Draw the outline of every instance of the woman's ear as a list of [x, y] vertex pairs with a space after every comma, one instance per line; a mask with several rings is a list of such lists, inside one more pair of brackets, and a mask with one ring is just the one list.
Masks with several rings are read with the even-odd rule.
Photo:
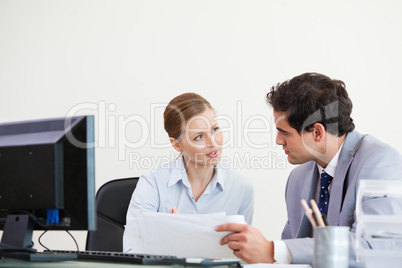
[[176, 151], [181, 152], [183, 151], [179, 143], [175, 138], [171, 137], [169, 137], [170, 143], [171, 141], [172, 146]]

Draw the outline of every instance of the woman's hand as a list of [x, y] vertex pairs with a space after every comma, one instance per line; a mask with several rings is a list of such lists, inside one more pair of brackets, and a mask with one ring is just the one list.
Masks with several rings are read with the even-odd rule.
[[178, 209], [174, 206], [173, 208], [169, 209], [169, 213], [178, 214], [179, 214], [179, 213]]

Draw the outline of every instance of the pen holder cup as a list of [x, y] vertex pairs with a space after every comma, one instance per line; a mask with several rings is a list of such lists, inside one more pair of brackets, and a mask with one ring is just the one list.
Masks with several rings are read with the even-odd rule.
[[349, 227], [339, 226], [328, 226], [324, 227], [314, 227], [314, 247], [313, 268], [347, 268], [349, 263]]

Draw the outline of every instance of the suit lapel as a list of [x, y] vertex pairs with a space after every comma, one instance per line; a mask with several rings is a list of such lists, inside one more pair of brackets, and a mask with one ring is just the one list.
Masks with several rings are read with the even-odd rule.
[[344, 185], [349, 168], [364, 136], [357, 132], [358, 131], [354, 131], [347, 134], [339, 159], [332, 184], [331, 188], [330, 199], [327, 218], [330, 225], [335, 225], [336, 227], [339, 223], [339, 215], [341, 211], [341, 207], [343, 202], [343, 197]]
[[[308, 203], [309, 205], [311, 199], [315, 199], [315, 194], [317, 186], [318, 172], [315, 162], [312, 162], [312, 166], [306, 174], [305, 180], [302, 189], [301, 195], [302, 199], [305, 199]], [[304, 214], [304, 209], [301, 208], [301, 216], [302, 220], [298, 229], [296, 238], [297, 237], [311, 237], [312, 235], [312, 231], [311, 224], [307, 218]]]
[[339, 214], [340, 214], [343, 197], [343, 192], [344, 182], [346, 178], [346, 175], [353, 158], [350, 154], [349, 156], [344, 156], [338, 164], [332, 184], [331, 189], [330, 196], [330, 200], [328, 210], [328, 214], [327, 216], [329, 224], [337, 226], [339, 222]]

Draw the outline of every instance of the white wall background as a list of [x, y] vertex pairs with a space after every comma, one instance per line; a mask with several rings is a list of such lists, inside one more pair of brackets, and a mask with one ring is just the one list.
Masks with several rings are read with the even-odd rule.
[[[168, 161], [175, 155], [168, 142], [162, 123], [163, 105], [176, 95], [189, 91], [197, 92], [209, 100], [221, 116], [228, 145], [224, 152], [228, 164], [251, 178], [255, 182], [256, 196], [254, 223], [268, 239], [278, 239], [286, 219], [284, 199], [284, 189], [287, 177], [293, 166], [287, 163], [280, 147], [274, 146], [275, 134], [271, 109], [265, 104], [265, 95], [272, 85], [305, 72], [316, 71], [344, 81], [355, 106], [352, 116], [359, 131], [372, 134], [402, 151], [402, 115], [401, 88], [402, 62], [402, 2], [397, 0], [359, 1], [328, 1], [290, 0], [258, 1], [212, 0], [196, 1], [136, 0], [62, 1], [40, 0], [30, 1], [0, 0], [0, 122], [57, 117], [75, 114], [95, 114], [97, 127], [96, 188], [114, 178], [137, 176], [156, 167], [151, 161]], [[60, 249], [74, 249], [74, 244], [65, 233], [52, 232], [41, 239], [47, 246]], [[75, 232], [82, 250], [85, 244], [85, 232]]]

